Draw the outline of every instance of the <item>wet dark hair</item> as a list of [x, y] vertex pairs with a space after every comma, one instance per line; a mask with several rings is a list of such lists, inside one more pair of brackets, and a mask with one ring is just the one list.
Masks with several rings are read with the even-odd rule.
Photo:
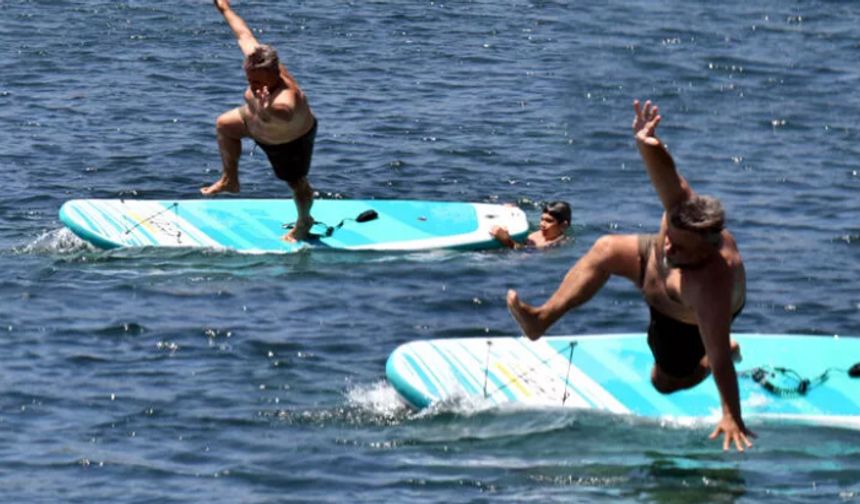
[[669, 219], [672, 225], [677, 228], [702, 234], [710, 243], [717, 243], [725, 226], [725, 213], [721, 203], [718, 199], [713, 197], [697, 195], [676, 205], [669, 214]]
[[548, 214], [561, 223], [567, 222], [569, 225], [571, 221], [571, 209], [568, 203], [563, 201], [555, 201], [543, 205], [542, 212]]
[[279, 58], [275, 49], [267, 45], [258, 45], [252, 53], [247, 55], [243, 65], [245, 70], [269, 70], [275, 72], [279, 72]]

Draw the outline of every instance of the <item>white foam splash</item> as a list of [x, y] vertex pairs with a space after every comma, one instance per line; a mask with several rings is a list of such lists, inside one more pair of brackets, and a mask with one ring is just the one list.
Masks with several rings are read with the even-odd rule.
[[356, 386], [348, 390], [346, 394], [348, 400], [351, 404], [376, 415], [387, 417], [399, 416], [411, 411], [410, 407], [403, 401], [393, 387], [386, 380], [381, 380], [375, 383]]
[[63, 228], [47, 231], [30, 243], [20, 248], [15, 249], [17, 252], [25, 254], [66, 254], [87, 251], [93, 252], [98, 250], [92, 245], [78, 237], [67, 228]]

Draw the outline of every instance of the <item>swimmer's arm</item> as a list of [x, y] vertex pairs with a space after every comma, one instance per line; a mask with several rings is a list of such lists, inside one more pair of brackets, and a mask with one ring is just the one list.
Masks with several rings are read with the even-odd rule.
[[259, 44], [254, 36], [252, 32], [242, 18], [232, 10], [228, 0], [213, 0], [214, 5], [221, 13], [236, 36], [238, 44], [244, 55], [246, 56], [252, 53]]
[[496, 240], [504, 246], [508, 248], [515, 249], [523, 248], [524, 245], [513, 240], [510, 235], [507, 229], [503, 227], [499, 226], [495, 226], [491, 229], [490, 233]]
[[656, 135], [655, 130], [661, 119], [657, 108], [647, 101], [642, 108], [637, 99], [634, 103], [635, 115], [633, 125], [637, 146], [653, 185], [666, 211], [670, 211], [677, 204], [690, 198], [693, 193], [687, 182], [677, 171], [673, 160], [666, 147]]

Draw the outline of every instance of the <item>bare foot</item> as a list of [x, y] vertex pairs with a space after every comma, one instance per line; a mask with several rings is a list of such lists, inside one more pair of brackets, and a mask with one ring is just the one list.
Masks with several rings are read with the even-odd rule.
[[507, 294], [507, 304], [509, 311], [524, 333], [529, 339], [534, 340], [539, 339], [546, 329], [538, 318], [537, 309], [519, 300], [518, 295], [515, 290], [509, 290]]
[[315, 221], [311, 218], [303, 221], [297, 221], [293, 228], [281, 238], [285, 241], [293, 243], [306, 239], [309, 233], [309, 232]]
[[740, 345], [734, 340], [730, 340], [730, 348], [732, 359], [734, 363], [740, 363], [743, 359], [740, 350]]
[[202, 188], [200, 190], [201, 194], [207, 196], [216, 194], [222, 192], [230, 192], [235, 193], [239, 192], [240, 188], [238, 180], [234, 181], [222, 176], [220, 179], [208, 187]]

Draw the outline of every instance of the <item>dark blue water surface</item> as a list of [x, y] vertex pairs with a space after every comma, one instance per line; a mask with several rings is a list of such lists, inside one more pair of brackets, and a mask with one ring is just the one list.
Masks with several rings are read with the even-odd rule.
[[[684, 2], [420, 1], [236, 1], [235, 7], [263, 41], [274, 45], [309, 97], [320, 124], [311, 181], [321, 198], [403, 198], [517, 203], [537, 222], [540, 202], [563, 198], [573, 205], [575, 225], [569, 245], [544, 253], [480, 252], [476, 253], [352, 254], [315, 252], [290, 256], [145, 250], [106, 253], [90, 248], [61, 228], [56, 210], [68, 198], [191, 198], [221, 173], [213, 129], [216, 115], [240, 103], [244, 82], [239, 51], [227, 26], [208, 1], [0, 0], [0, 335], [0, 500], [7, 502], [805, 502], [860, 502], [860, 435], [857, 431], [751, 423], [760, 438], [747, 454], [725, 453], [706, 437], [712, 425], [689, 427], [569, 411], [440, 410], [416, 414], [402, 406], [384, 379], [384, 360], [397, 345], [413, 339], [518, 334], [503, 304], [507, 288], [517, 288], [528, 302], [546, 299], [568, 269], [600, 234], [653, 231], [661, 209], [634, 147], [630, 129], [633, 98], [656, 100], [665, 116], [660, 131], [694, 190], [721, 197], [748, 268], [748, 303], [734, 330], [749, 332], [860, 335], [860, 3], [838, 1]], [[631, 332], [645, 329], [647, 311], [628, 282], [612, 280], [592, 302], [558, 322], [552, 334]], [[244, 197], [289, 197], [287, 188], [247, 143], [241, 171]]]

